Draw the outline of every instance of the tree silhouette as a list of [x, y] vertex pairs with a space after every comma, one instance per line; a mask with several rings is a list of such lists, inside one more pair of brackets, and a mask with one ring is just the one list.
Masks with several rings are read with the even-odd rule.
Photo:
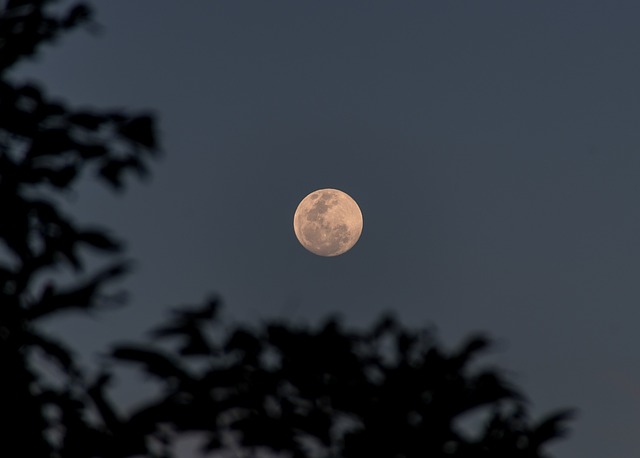
[[[8, 70], [69, 30], [90, 21], [91, 11], [85, 4], [78, 4], [56, 14], [50, 8], [54, 1], [32, 1], [8, 0], [0, 17], [0, 198], [3, 214], [0, 224], [0, 237], [3, 247], [0, 269], [0, 357], [3, 367], [0, 383], [0, 426], [3, 454], [10, 451], [17, 456], [39, 457], [54, 456], [59, 448], [63, 456], [72, 456], [82, 438], [76, 428], [83, 428], [81, 392], [84, 380], [70, 352], [64, 345], [42, 331], [38, 325], [42, 319], [69, 310], [83, 311], [99, 308], [110, 303], [104, 289], [107, 283], [125, 272], [126, 266], [120, 258], [114, 259], [120, 249], [119, 244], [103, 231], [78, 226], [59, 210], [55, 198], [68, 192], [83, 172], [93, 169], [99, 180], [114, 189], [123, 189], [125, 176], [131, 172], [143, 174], [150, 154], [156, 150], [153, 120], [149, 115], [132, 115], [118, 111], [78, 111], [49, 100], [36, 84], [13, 82], [8, 75]], [[81, 254], [87, 247], [101, 251], [111, 260], [103, 269], [86, 276]], [[39, 352], [59, 367], [63, 381], [55, 385], [45, 375], [37, 358]], [[52, 271], [65, 267], [78, 274], [76, 282], [64, 287], [52, 279]]]
[[[161, 350], [148, 344], [117, 345], [111, 353], [116, 360], [131, 363], [162, 384], [162, 396], [119, 420], [119, 429], [129, 432], [137, 430], [138, 436], [159, 433], [159, 424], [176, 436], [186, 432], [203, 433], [203, 451], [209, 452], [234, 447], [244, 450], [265, 449], [295, 457], [354, 457], [369, 456], [392, 457], [505, 457], [522, 458], [545, 457], [544, 447], [549, 440], [561, 436], [571, 411], [558, 411], [534, 423], [527, 417], [525, 397], [497, 370], [489, 368], [472, 369], [477, 359], [490, 345], [489, 339], [480, 335], [471, 337], [456, 350], [448, 352], [441, 349], [426, 330], [410, 330], [389, 316], [383, 317], [368, 330], [348, 330], [333, 318], [314, 328], [273, 321], [252, 329], [236, 325], [223, 335], [207, 328], [220, 324], [217, 319], [218, 301], [211, 301], [200, 308], [176, 310], [167, 323], [151, 331], [151, 338], [174, 341], [162, 346], [173, 351]], [[474, 433], [464, 432], [465, 415], [478, 414], [483, 420]], [[106, 405], [104, 390], [97, 389], [99, 404]]]
[[[57, 200], [70, 190], [83, 173], [96, 173], [96, 179], [116, 191], [124, 190], [128, 174], [144, 175], [154, 153], [158, 150], [153, 116], [113, 110], [80, 111], [50, 100], [36, 84], [13, 82], [7, 71], [67, 31], [91, 22], [91, 8], [81, 3], [55, 12], [55, 0], [8, 0], [0, 16], [0, 201], [3, 212], [0, 225], [0, 352], [0, 456], [34, 458], [171, 457], [173, 442], [187, 433], [200, 433], [203, 452], [243, 451], [244, 456], [260, 456], [261, 451], [295, 457], [498, 457], [525, 458], [544, 457], [546, 443], [563, 434], [570, 411], [558, 411], [536, 422], [529, 419], [525, 397], [497, 369], [476, 367], [475, 362], [490, 345], [488, 337], [474, 336], [453, 351], [444, 351], [427, 331], [407, 328], [388, 315], [366, 330], [346, 329], [336, 318], [311, 328], [275, 321], [252, 327], [237, 325], [223, 327], [218, 316], [220, 302], [215, 298], [200, 306], [176, 309], [166, 323], [152, 330], [149, 343], [116, 344], [109, 355], [115, 368], [127, 363], [155, 379], [162, 391], [146, 405], [128, 409], [111, 403], [109, 393], [113, 366], [93, 375], [81, 370], [67, 345], [42, 330], [41, 321], [68, 311], [79, 313], [102, 309], [118, 299], [109, 293], [108, 284], [128, 271], [120, 245], [105, 230], [80, 226], [60, 210]], [[103, 268], [88, 273], [82, 256], [89, 248], [102, 253]], [[72, 281], [64, 283], [54, 274], [62, 268], [73, 272]], [[463, 424], [471, 413], [479, 416], [472, 433]], [[48, 363], [58, 370], [52, 377]]]

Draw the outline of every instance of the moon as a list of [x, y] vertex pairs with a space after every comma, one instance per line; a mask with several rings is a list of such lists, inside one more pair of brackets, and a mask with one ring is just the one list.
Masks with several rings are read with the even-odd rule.
[[317, 190], [307, 195], [299, 204], [294, 215], [294, 231], [297, 238], [303, 247], [316, 255], [328, 257], [341, 255], [352, 248], [360, 238], [363, 227], [363, 219], [361, 211], [354, 199], [342, 191], [330, 188]]

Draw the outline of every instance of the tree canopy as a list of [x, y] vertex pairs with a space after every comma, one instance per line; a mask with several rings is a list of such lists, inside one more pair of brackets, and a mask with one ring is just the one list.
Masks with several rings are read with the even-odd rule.
[[[200, 433], [203, 454], [230, 450], [242, 451], [250, 456], [272, 453], [294, 457], [494, 457], [526, 458], [545, 457], [547, 442], [562, 435], [571, 412], [563, 409], [532, 421], [524, 394], [509, 382], [501, 370], [475, 363], [491, 345], [488, 336], [474, 335], [455, 349], [446, 351], [427, 330], [408, 328], [389, 315], [367, 329], [349, 329], [333, 317], [315, 326], [301, 326], [275, 320], [258, 325], [224, 325], [219, 318], [220, 300], [211, 298], [202, 305], [176, 308], [164, 323], [151, 330], [147, 342], [115, 344], [108, 354], [112, 364], [90, 373], [78, 366], [73, 352], [63, 341], [42, 331], [41, 320], [67, 312], [83, 313], [103, 308], [118, 299], [109, 294], [108, 285], [128, 271], [123, 248], [105, 229], [80, 225], [62, 211], [57, 201], [72, 189], [84, 173], [94, 173], [97, 181], [114, 190], [124, 191], [129, 175], [144, 176], [159, 147], [155, 118], [150, 113], [103, 109], [81, 110], [53, 101], [39, 85], [11, 80], [8, 71], [64, 34], [93, 20], [90, 6], [81, 3], [61, 8], [55, 0], [8, 0], [0, 14], [0, 201], [3, 213], [0, 224], [0, 362], [3, 366], [0, 381], [0, 455], [60, 458], [173, 457], [172, 444], [186, 433]], [[153, 378], [160, 394], [143, 406], [115, 406], [110, 397], [113, 368], [128, 365]], [[82, 257], [87, 250], [96, 250], [105, 262], [98, 270], [87, 269]], [[74, 280], [61, 285], [54, 273], [67, 268]], [[471, 431], [464, 424], [471, 414], [478, 417]], [[55, 377], [44, 366], [50, 364], [57, 369]]]

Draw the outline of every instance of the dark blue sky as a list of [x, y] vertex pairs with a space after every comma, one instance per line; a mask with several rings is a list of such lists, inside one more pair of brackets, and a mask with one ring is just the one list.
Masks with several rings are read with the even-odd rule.
[[[71, 203], [80, 220], [103, 223], [127, 240], [138, 270], [123, 283], [132, 292], [131, 306], [91, 321], [74, 319], [57, 326], [90, 352], [117, 338], [134, 338], [162, 317], [170, 305], [199, 301], [212, 291], [225, 298], [227, 317], [246, 321], [282, 315], [305, 323], [338, 311], [350, 324], [369, 324], [381, 311], [394, 310], [405, 323], [435, 325], [444, 344], [452, 346], [473, 331], [487, 331], [500, 342], [493, 360], [509, 370], [515, 382], [530, 395], [536, 414], [558, 407], [576, 406], [582, 411], [570, 438], [552, 447], [559, 458], [627, 457], [637, 453], [640, 418], [640, 336], [640, 242], [640, 3], [634, 0], [528, 1], [208, 1], [139, 0], [135, 2], [94, 1], [103, 32], [97, 36], [77, 31], [19, 71], [45, 83], [51, 94], [80, 106], [147, 108], [159, 115], [164, 152], [148, 184], [132, 186], [124, 197], [115, 197], [87, 182]], [[337, 258], [315, 257], [297, 244], [292, 227], [293, 211], [304, 196], [319, 187], [336, 187], [357, 199], [366, 225], [355, 249]]]

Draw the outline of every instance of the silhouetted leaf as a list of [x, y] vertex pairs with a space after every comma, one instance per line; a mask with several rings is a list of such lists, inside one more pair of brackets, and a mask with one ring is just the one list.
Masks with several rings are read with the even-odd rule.
[[55, 360], [66, 373], [74, 375], [78, 373], [78, 371], [74, 364], [74, 361], [71, 352], [62, 344], [49, 337], [46, 337], [42, 334], [37, 334], [31, 333], [29, 338], [31, 344], [41, 348], [44, 353]]
[[138, 117], [132, 118], [120, 126], [120, 133], [131, 140], [143, 146], [153, 150], [157, 147], [154, 130], [153, 119], [149, 116], [140, 116]]
[[244, 360], [253, 362], [257, 361], [262, 348], [262, 346], [259, 339], [249, 331], [242, 329], [236, 329], [228, 339], [225, 345], [225, 350], [231, 353], [240, 352]]
[[104, 391], [106, 387], [111, 381], [111, 375], [106, 373], [102, 373], [98, 377], [89, 387], [87, 391], [96, 405], [106, 425], [113, 431], [117, 431], [121, 427], [122, 422], [111, 403], [106, 399]]
[[66, 28], [72, 28], [87, 20], [91, 17], [91, 10], [89, 6], [84, 3], [80, 3], [71, 8], [62, 22], [62, 25]]
[[186, 372], [178, 366], [177, 362], [168, 356], [154, 350], [139, 347], [125, 346], [118, 346], [112, 351], [111, 356], [117, 359], [131, 362], [140, 363], [148, 373], [160, 378], [175, 377], [182, 379], [187, 378]]
[[115, 189], [121, 189], [123, 184], [122, 181], [122, 173], [126, 167], [126, 161], [112, 159], [105, 162], [101, 167], [99, 171], [100, 175]]
[[478, 353], [490, 347], [491, 341], [485, 336], [479, 335], [470, 337], [463, 345], [462, 348], [454, 358], [456, 360], [461, 364], [465, 364], [473, 357]]
[[120, 245], [111, 238], [102, 232], [96, 231], [84, 231], [78, 234], [78, 240], [87, 244], [95, 248], [106, 251], [117, 251], [120, 249]]
[[87, 129], [94, 130], [98, 129], [102, 124], [106, 122], [105, 116], [103, 116], [88, 112], [77, 112], [71, 114], [67, 119], [72, 123]]
[[211, 355], [216, 352], [211, 343], [204, 333], [202, 328], [206, 324], [212, 324], [217, 315], [219, 304], [218, 299], [211, 299], [204, 306], [197, 308], [185, 308], [171, 311], [173, 317], [170, 324], [153, 329], [149, 334], [155, 338], [172, 337], [176, 337], [180, 339], [180, 347], [178, 351], [182, 355]]
[[78, 286], [62, 290], [58, 292], [45, 292], [36, 303], [31, 306], [27, 311], [27, 316], [31, 321], [53, 313], [58, 313], [69, 309], [90, 310], [97, 305], [96, 296], [100, 288], [104, 286], [104, 283], [120, 276], [128, 270], [126, 264], [117, 264], [99, 272], [86, 282]]
[[54, 128], [40, 132], [35, 138], [34, 138], [29, 151], [29, 157], [38, 157], [44, 155], [56, 155], [70, 150], [74, 148], [74, 142], [69, 132], [61, 128]]
[[68, 187], [72, 180], [76, 177], [78, 170], [74, 165], [69, 165], [56, 170], [50, 170], [47, 176], [48, 181], [53, 185], [59, 188], [64, 188]]
[[43, 99], [41, 90], [36, 86], [32, 84], [27, 83], [17, 88], [17, 92], [20, 96], [29, 98], [34, 100], [37, 104], [41, 104]]
[[91, 159], [104, 156], [106, 155], [108, 151], [106, 147], [102, 145], [98, 144], [78, 144], [77, 148], [80, 155], [83, 159]]
[[575, 410], [562, 410], [546, 417], [536, 425], [534, 427], [529, 437], [530, 446], [536, 450], [548, 441], [566, 436], [567, 430], [566, 423], [575, 416]]

